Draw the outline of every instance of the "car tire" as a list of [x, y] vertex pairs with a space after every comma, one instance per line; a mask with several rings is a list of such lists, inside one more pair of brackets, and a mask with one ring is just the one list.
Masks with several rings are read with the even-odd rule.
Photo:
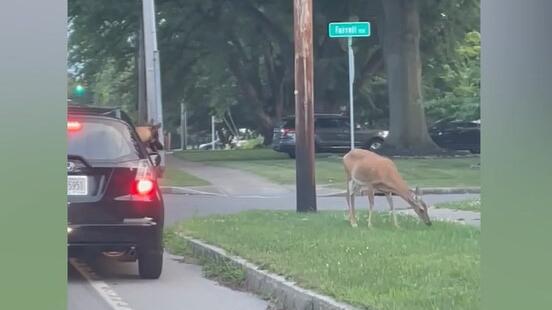
[[289, 158], [294, 159], [296, 158], [296, 155], [294, 151], [292, 151], [288, 152], [288, 154]]
[[163, 261], [163, 253], [158, 250], [153, 251], [145, 251], [140, 254], [138, 258], [138, 264], [139, 274], [141, 278], [146, 279], [157, 279], [161, 276]]
[[384, 142], [384, 140], [380, 138], [375, 138], [371, 140], [366, 144], [366, 149], [370, 151], [375, 151], [379, 150], [382, 146]]

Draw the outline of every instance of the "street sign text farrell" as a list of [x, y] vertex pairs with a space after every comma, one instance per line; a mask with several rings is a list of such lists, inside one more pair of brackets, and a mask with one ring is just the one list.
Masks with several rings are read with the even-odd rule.
[[328, 28], [328, 33], [329, 37], [334, 38], [364, 37], [369, 37], [371, 34], [371, 28], [369, 22], [337, 22], [335, 23], [329, 23]]

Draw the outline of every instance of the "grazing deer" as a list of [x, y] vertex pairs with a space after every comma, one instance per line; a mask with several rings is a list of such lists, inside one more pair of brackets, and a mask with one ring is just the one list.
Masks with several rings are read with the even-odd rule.
[[428, 208], [425, 202], [421, 200], [418, 187], [415, 192], [411, 191], [406, 183], [400, 175], [394, 163], [388, 158], [381, 156], [369, 151], [360, 149], [353, 149], [343, 157], [344, 166], [347, 177], [347, 199], [349, 218], [350, 222], [353, 227], [357, 227], [355, 212], [354, 195], [366, 191], [369, 199], [369, 207], [368, 224], [371, 228], [371, 218], [375, 193], [380, 192], [384, 193], [388, 201], [393, 218], [394, 224], [397, 228], [399, 227], [394, 210], [392, 195], [397, 195], [406, 201], [424, 223], [428, 225], [432, 225], [428, 213]]
[[141, 141], [143, 143], [153, 152], [156, 152], [163, 149], [163, 145], [159, 142], [159, 132], [160, 124], [155, 125], [145, 124], [144, 125], [136, 126], [136, 130]]

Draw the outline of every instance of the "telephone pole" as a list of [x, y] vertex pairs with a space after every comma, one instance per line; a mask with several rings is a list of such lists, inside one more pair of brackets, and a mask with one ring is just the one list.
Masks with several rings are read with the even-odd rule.
[[315, 173], [314, 114], [314, 110], [313, 101], [314, 97], [313, 70], [313, 33], [312, 28], [313, 14], [312, 0], [294, 0], [294, 11], [295, 71], [295, 97], [296, 165], [296, 187], [297, 203], [296, 208], [297, 212], [313, 212], [317, 211], [316, 200]]

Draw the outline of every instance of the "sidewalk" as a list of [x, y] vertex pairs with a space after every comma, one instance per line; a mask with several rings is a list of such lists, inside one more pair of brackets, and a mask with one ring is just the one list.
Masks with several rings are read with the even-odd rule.
[[254, 174], [235, 169], [206, 165], [201, 163], [182, 160], [173, 156], [167, 156], [166, 159], [168, 164], [178, 169], [186, 172], [209, 182], [221, 193], [231, 196], [278, 196], [291, 193], [289, 189], [285, 187], [271, 182]]
[[[214, 166], [196, 162], [187, 161], [168, 155], [166, 159], [171, 166], [205, 180], [212, 184], [208, 187], [204, 187], [200, 190], [173, 188], [163, 189], [167, 193], [191, 193], [195, 191], [199, 194], [237, 198], [281, 198], [282, 203], [292, 202], [295, 195], [295, 185], [279, 185], [252, 173], [230, 168]], [[476, 212], [446, 209], [432, 208], [430, 212], [432, 218], [441, 220], [458, 222], [474, 226], [480, 227], [480, 213]], [[344, 207], [344, 192], [322, 185], [317, 187], [317, 193], [318, 199], [324, 199], [325, 203], [320, 203], [320, 209], [334, 209]], [[473, 199], [473, 193], [454, 193], [446, 191], [425, 194], [427, 204], [431, 204], [452, 201], [458, 201], [462, 196], [466, 199]], [[395, 197], [395, 206], [400, 213], [415, 215], [412, 210], [406, 209], [406, 204], [401, 200]], [[387, 202], [384, 197], [376, 197], [375, 211], [388, 211]], [[358, 203], [365, 204], [366, 200]]]
[[[272, 197], [276, 197], [294, 194], [296, 189], [295, 185], [281, 185], [249, 172], [230, 168], [209, 165], [201, 163], [183, 160], [173, 156], [167, 156], [166, 161], [171, 166], [207, 181], [212, 185], [210, 186], [192, 189], [204, 192], [211, 192], [216, 195], [221, 194], [228, 196]], [[334, 188], [327, 184], [325, 185], [317, 185], [316, 191], [318, 197], [341, 196], [345, 192]], [[168, 191], [175, 193], [180, 191], [173, 188]]]

